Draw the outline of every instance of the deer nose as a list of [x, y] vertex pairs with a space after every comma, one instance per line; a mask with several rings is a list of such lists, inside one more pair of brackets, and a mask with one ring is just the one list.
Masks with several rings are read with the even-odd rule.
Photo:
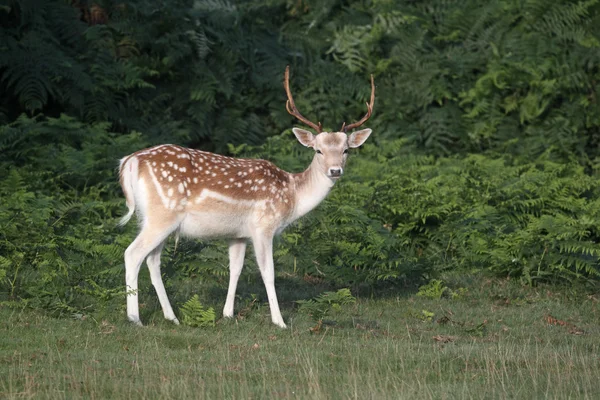
[[329, 173], [330, 177], [339, 177], [342, 175], [343, 171], [343, 169], [341, 168], [329, 168]]

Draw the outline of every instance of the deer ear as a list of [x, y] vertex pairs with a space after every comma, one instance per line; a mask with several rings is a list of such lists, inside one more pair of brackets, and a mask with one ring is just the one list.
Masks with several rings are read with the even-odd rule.
[[292, 130], [296, 137], [299, 142], [303, 145], [307, 147], [314, 148], [315, 142], [315, 136], [310, 132], [306, 130], [298, 128], [293, 128]]
[[370, 135], [372, 131], [372, 130], [368, 128], [359, 131], [353, 132], [348, 138], [348, 146], [351, 148], [356, 148], [362, 145], [367, 139]]

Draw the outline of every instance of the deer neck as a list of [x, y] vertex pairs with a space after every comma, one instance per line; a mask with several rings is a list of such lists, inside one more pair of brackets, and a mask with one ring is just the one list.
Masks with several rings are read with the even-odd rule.
[[309, 166], [303, 173], [292, 174], [293, 179], [296, 187], [295, 208], [293, 215], [292, 220], [296, 220], [309, 212], [322, 202], [334, 185], [335, 181], [326, 176], [320, 169], [315, 158]]

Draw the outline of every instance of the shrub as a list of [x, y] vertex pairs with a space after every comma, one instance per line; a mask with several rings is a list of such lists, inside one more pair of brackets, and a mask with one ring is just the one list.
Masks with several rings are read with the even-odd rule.
[[[600, 274], [598, 263], [600, 248], [597, 243], [599, 233], [594, 223], [600, 211], [598, 182], [574, 162], [555, 162], [550, 151], [532, 161], [524, 162], [505, 156], [486, 155], [440, 158], [407, 154], [403, 147], [403, 141], [391, 141], [382, 146], [366, 145], [360, 155], [351, 157], [346, 173], [322, 205], [284, 232], [277, 254], [279, 264], [298, 265], [301, 272], [321, 276], [340, 285], [398, 279], [414, 281], [445, 269], [487, 269], [497, 274], [520, 277], [529, 284], [538, 279], [559, 281], [583, 278], [595, 280]], [[268, 152], [279, 139], [273, 138], [258, 153]]]

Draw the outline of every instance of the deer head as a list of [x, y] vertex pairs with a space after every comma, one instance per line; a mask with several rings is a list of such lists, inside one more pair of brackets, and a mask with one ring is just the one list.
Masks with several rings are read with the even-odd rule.
[[313, 165], [329, 178], [335, 180], [340, 177], [343, 173], [349, 149], [361, 146], [367, 139], [373, 130], [368, 128], [356, 131], [347, 136], [346, 132], [361, 126], [369, 119], [372, 114], [374, 104], [375, 92], [375, 88], [373, 75], [371, 75], [371, 93], [370, 102], [366, 103], [367, 107], [367, 113], [358, 121], [349, 125], [344, 122], [340, 131], [334, 132], [322, 132], [322, 126], [320, 122], [315, 124], [302, 115], [298, 110], [295, 104], [289, 85], [289, 65], [285, 72], [284, 85], [288, 99], [286, 105], [287, 112], [292, 115], [302, 122], [316, 131], [317, 135], [313, 135], [310, 131], [299, 128], [293, 128], [293, 132], [300, 143], [305, 146], [314, 149], [316, 153], [313, 161]]

